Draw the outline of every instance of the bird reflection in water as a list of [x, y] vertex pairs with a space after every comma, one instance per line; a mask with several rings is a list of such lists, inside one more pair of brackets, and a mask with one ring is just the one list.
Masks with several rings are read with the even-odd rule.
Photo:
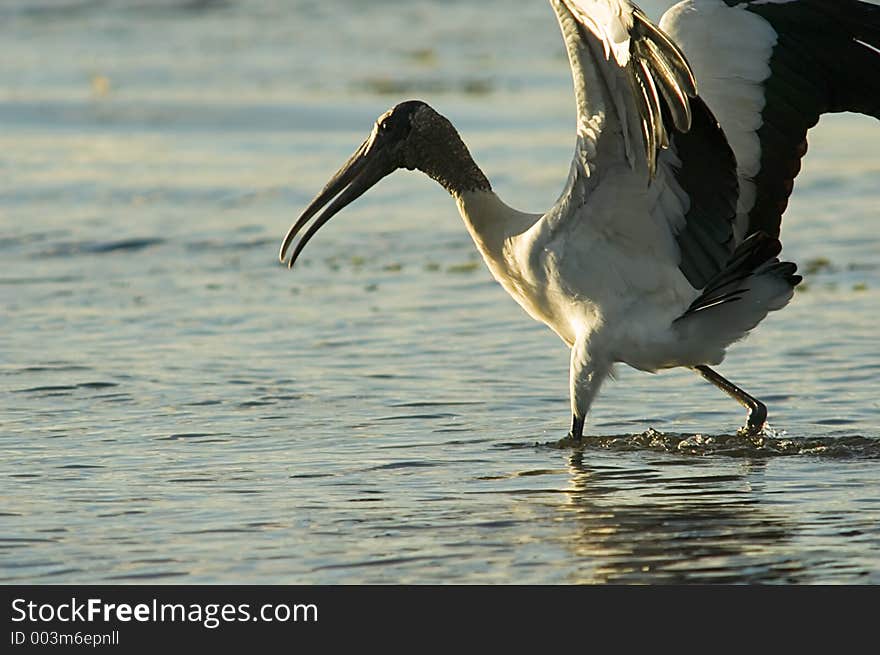
[[570, 454], [569, 468], [571, 475], [568, 502], [560, 508], [574, 529], [569, 545], [578, 568], [571, 573], [571, 583], [793, 583], [807, 581], [804, 565], [787, 554], [797, 527], [765, 506], [760, 495], [767, 459], [732, 460], [720, 474], [717, 460], [710, 466], [693, 458], [656, 460], [647, 455], [641, 468], [600, 464], [580, 451]]

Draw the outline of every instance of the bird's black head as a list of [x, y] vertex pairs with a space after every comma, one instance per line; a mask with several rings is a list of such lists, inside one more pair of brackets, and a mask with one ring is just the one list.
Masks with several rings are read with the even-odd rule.
[[488, 182], [475, 165], [462, 141], [450, 122], [421, 100], [410, 100], [396, 105], [377, 119], [369, 136], [313, 200], [287, 233], [280, 251], [280, 259], [284, 263], [288, 249], [296, 236], [315, 214], [327, 205], [324, 210], [302, 236], [293, 251], [288, 262], [291, 267], [309, 240], [336, 213], [363, 194], [380, 180], [399, 168], [422, 170], [453, 193], [469, 188], [489, 188]]
[[403, 150], [402, 146], [411, 135], [416, 125], [416, 117], [420, 112], [435, 113], [430, 106], [420, 100], [411, 100], [398, 104], [380, 116], [377, 120], [373, 131], [368, 141], [372, 141], [371, 147], [388, 147], [393, 148], [397, 147]]

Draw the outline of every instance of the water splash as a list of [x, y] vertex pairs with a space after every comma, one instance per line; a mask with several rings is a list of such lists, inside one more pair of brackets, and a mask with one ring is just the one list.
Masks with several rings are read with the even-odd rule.
[[769, 428], [757, 435], [736, 434], [718, 435], [664, 433], [651, 428], [641, 434], [614, 435], [587, 437], [580, 443], [569, 438], [535, 445], [562, 449], [589, 450], [596, 449], [627, 452], [650, 451], [698, 456], [717, 455], [736, 457], [812, 456], [838, 458], [880, 459], [880, 440], [859, 436], [806, 438], [788, 437]]

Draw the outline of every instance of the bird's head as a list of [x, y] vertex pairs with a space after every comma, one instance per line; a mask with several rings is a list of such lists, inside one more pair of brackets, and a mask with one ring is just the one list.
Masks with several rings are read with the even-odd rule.
[[333, 216], [368, 190], [383, 178], [400, 168], [421, 170], [440, 183], [453, 194], [465, 189], [489, 188], [488, 182], [473, 162], [458, 133], [448, 120], [422, 101], [413, 100], [400, 103], [383, 114], [377, 119], [369, 136], [305, 209], [284, 238], [280, 251], [280, 260], [284, 262], [292, 242], [314, 215], [327, 206], [301, 237], [293, 250], [287, 263], [291, 268], [305, 246], [318, 230]]

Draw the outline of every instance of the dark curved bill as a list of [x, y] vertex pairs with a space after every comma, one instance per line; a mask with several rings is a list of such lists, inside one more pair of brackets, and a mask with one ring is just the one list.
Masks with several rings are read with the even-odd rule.
[[319, 229], [334, 215], [347, 205], [359, 197], [380, 180], [395, 170], [383, 150], [371, 147], [371, 139], [367, 139], [334, 175], [324, 188], [311, 202], [286, 234], [278, 257], [283, 264], [286, 260], [287, 252], [296, 236], [316, 213], [333, 200], [306, 231], [295, 246], [288, 262], [288, 267], [291, 268], [304, 247]]

